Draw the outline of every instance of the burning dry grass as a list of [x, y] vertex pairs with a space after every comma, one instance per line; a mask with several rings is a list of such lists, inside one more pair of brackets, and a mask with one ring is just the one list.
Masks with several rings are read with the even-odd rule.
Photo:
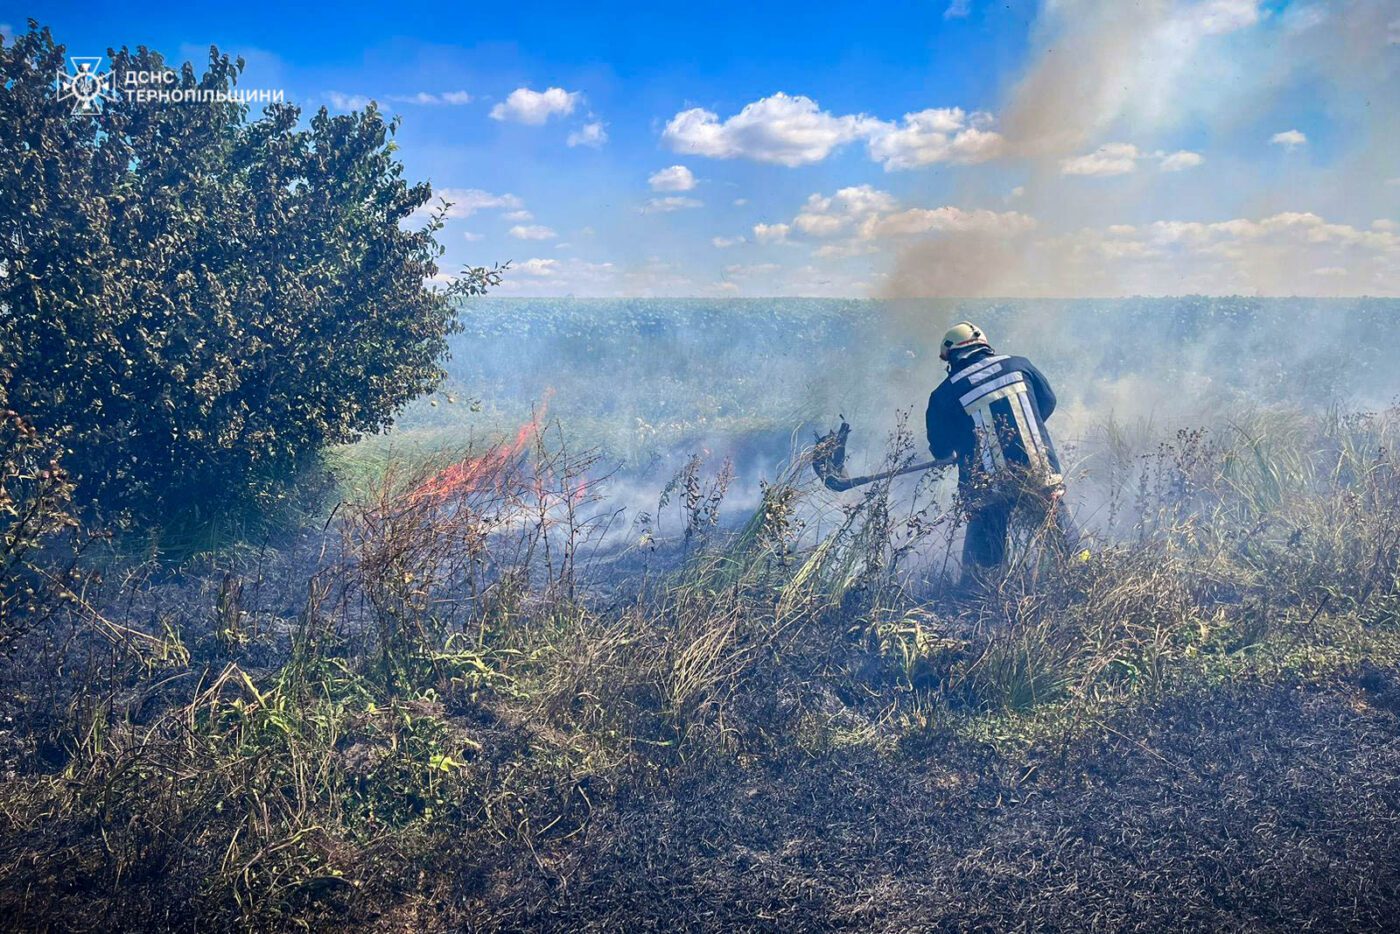
[[[633, 565], [617, 558], [591, 461], [562, 453], [536, 421], [497, 448], [386, 473], [374, 494], [341, 508], [332, 529], [278, 562], [186, 569], [181, 581], [93, 582], [62, 625], [30, 638], [31, 660], [10, 666], [9, 778], [0, 791], [0, 903], [30, 926], [502, 928], [611, 929], [630, 924], [696, 928], [1123, 927], [1380, 926], [1396, 911], [1400, 752], [1393, 740], [1400, 693], [1400, 480], [1394, 469], [1396, 415], [1259, 419], [1219, 432], [1177, 434], [1143, 457], [1106, 443], [1119, 468], [1099, 471], [1118, 537], [1087, 562], [1063, 563], [1025, 531], [1006, 579], [974, 600], [947, 594], [926, 558], [943, 554], [960, 518], [919, 488], [912, 505], [884, 483], [826, 507], [819, 535], [804, 502], [812, 493], [802, 460], [767, 486], [749, 523], [726, 533], [717, 520], [731, 474], [693, 461], [662, 494], [662, 509], [681, 521], [669, 547], [649, 515]], [[91, 623], [95, 607], [145, 638], [118, 645]], [[908, 438], [895, 439], [893, 466], [913, 456]], [[607, 540], [613, 563], [603, 566], [589, 544]]]

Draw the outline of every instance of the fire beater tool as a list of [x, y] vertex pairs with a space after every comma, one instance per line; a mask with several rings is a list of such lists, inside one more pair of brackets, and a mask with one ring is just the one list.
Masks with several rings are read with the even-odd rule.
[[954, 458], [932, 460], [877, 473], [855, 477], [848, 476], [845, 467], [846, 444], [851, 428], [843, 419], [838, 429], [816, 438], [812, 459], [813, 469], [829, 490], [840, 492], [849, 490], [855, 487], [898, 476], [947, 466], [955, 462]]

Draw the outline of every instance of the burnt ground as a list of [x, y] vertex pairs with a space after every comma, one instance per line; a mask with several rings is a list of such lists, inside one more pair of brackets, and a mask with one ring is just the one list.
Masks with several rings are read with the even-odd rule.
[[[1184, 693], [1080, 729], [1069, 743], [1011, 757], [948, 732], [924, 735], [882, 753], [862, 744], [811, 756], [789, 746], [776, 758], [685, 762], [650, 776], [615, 775], [584, 788], [592, 815], [577, 834], [537, 835], [536, 845], [449, 836], [365, 882], [358, 894], [341, 885], [313, 912], [266, 919], [260, 930], [507, 931], [1338, 931], [1395, 931], [1400, 914], [1400, 671], [1366, 666], [1319, 683], [1247, 684]], [[105, 900], [65, 868], [18, 874], [51, 891], [10, 892], [7, 905], [29, 905], [0, 919], [0, 928], [22, 930], [238, 930], [235, 913], [198, 910], [201, 875], [213, 874], [223, 851], [218, 849], [122, 879], [118, 897]], [[99, 846], [92, 827], [69, 826], [63, 849]], [[23, 841], [9, 841], [2, 855], [12, 860]]]
[[937, 736], [891, 757], [862, 748], [756, 766], [699, 766], [678, 781], [600, 806], [583, 839], [423, 886], [426, 897], [410, 913], [379, 917], [391, 927], [528, 930], [1016, 930], [1395, 930], [1400, 911], [1400, 674], [1369, 668], [1323, 685], [1257, 685], [1179, 696], [1106, 725], [1094, 724], [1062, 751], [1014, 764], [964, 741]]

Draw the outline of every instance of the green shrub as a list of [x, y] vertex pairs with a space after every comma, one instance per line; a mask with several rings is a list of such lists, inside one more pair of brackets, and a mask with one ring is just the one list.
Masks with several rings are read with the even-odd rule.
[[68, 512], [72, 485], [51, 444], [17, 412], [7, 408], [4, 387], [0, 383], [0, 652], [4, 652], [26, 627], [24, 621], [31, 621], [48, 596], [43, 575], [32, 561], [51, 537], [75, 522]]
[[[415, 225], [412, 218], [430, 199], [429, 185], [405, 182], [392, 138], [396, 128], [374, 108], [333, 117], [324, 108], [303, 123], [298, 107], [273, 103], [255, 120], [240, 102], [165, 103], [120, 97], [96, 115], [76, 114], [53, 93], [53, 76], [66, 70], [65, 50], [33, 22], [0, 54], [0, 357], [11, 405], [64, 445], [81, 501], [141, 519], [177, 519], [242, 508], [274, 491], [325, 448], [386, 427], [402, 405], [436, 385], [458, 294], [477, 294], [496, 279], [496, 271], [469, 270], [448, 289], [428, 285], [438, 271], [440, 213]], [[244, 66], [212, 48], [203, 75], [188, 63], [175, 70], [172, 87], [233, 90]], [[156, 51], [108, 51], [118, 89], [128, 72], [164, 72], [168, 66]]]

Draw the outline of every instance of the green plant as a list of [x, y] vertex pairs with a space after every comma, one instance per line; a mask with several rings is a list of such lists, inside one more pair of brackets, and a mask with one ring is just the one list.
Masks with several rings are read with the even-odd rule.
[[68, 513], [73, 486], [54, 449], [25, 418], [7, 407], [4, 386], [0, 382], [0, 653], [4, 653], [24, 630], [42, 618], [45, 610], [57, 597], [49, 579], [55, 569], [43, 558], [43, 548], [58, 531], [76, 526], [76, 520]]
[[[374, 108], [335, 117], [323, 109], [302, 124], [299, 108], [274, 102], [255, 120], [236, 99], [177, 106], [123, 95], [96, 115], [75, 117], [52, 92], [53, 76], [65, 70], [64, 49], [35, 23], [0, 48], [0, 316], [0, 363], [11, 405], [64, 447], [80, 503], [156, 525], [273, 504], [322, 449], [386, 427], [405, 403], [437, 385], [457, 296], [477, 294], [498, 280], [498, 270], [470, 269], [446, 290], [429, 286], [442, 251], [435, 239], [445, 205], [413, 227], [405, 223], [431, 199], [428, 185], [406, 183], [392, 138], [396, 128]], [[214, 95], [235, 90], [243, 65], [212, 48], [203, 73], [190, 64], [174, 67], [145, 47], [108, 52], [113, 74], [170, 74], [168, 89]]]

